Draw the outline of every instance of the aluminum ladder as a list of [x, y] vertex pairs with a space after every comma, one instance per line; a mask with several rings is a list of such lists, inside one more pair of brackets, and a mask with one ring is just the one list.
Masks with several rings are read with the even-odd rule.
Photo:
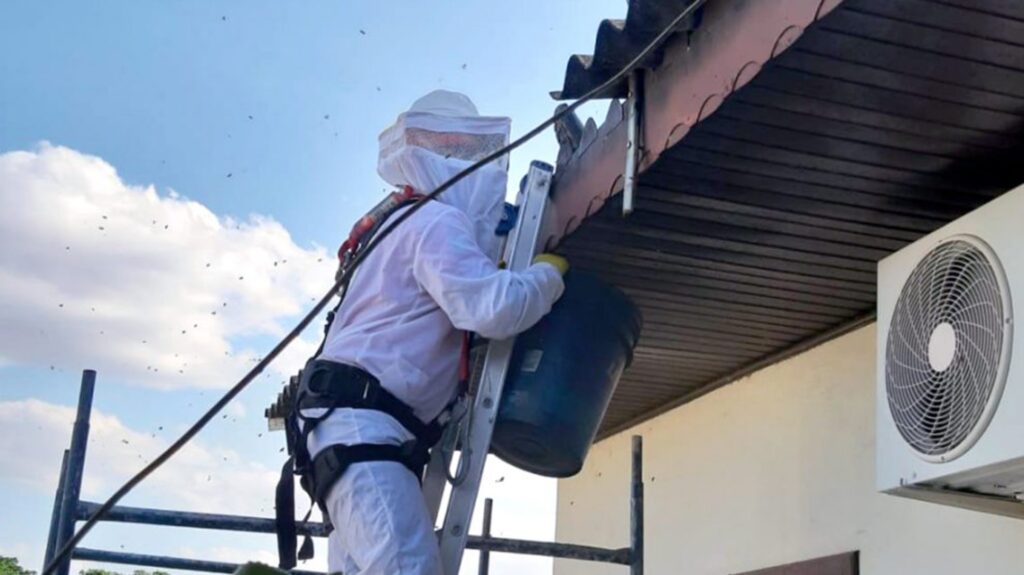
[[[468, 538], [470, 524], [477, 499], [486, 458], [490, 450], [492, 436], [515, 341], [515, 337], [504, 340], [489, 342], [484, 358], [482, 371], [475, 393], [470, 399], [468, 418], [469, 429], [461, 447], [462, 457], [469, 457], [461, 480], [457, 485], [452, 485], [442, 528], [439, 533], [440, 552], [444, 573], [453, 575], [458, 573]], [[533, 161], [517, 196], [518, 218], [506, 241], [502, 260], [511, 271], [522, 271], [529, 266], [538, 250], [544, 217], [548, 207], [553, 168], [544, 162]], [[436, 521], [445, 489], [449, 485], [447, 469], [440, 449], [435, 449], [424, 479], [424, 493], [431, 516]]]

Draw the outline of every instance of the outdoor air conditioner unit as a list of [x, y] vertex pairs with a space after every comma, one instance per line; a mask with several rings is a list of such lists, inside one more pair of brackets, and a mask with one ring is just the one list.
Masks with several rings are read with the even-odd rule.
[[878, 311], [876, 425], [877, 484], [880, 491], [934, 502], [1024, 518], [1024, 335], [1014, 338], [1014, 302], [1024, 306], [1024, 186], [1019, 187], [881, 260], [878, 269]]

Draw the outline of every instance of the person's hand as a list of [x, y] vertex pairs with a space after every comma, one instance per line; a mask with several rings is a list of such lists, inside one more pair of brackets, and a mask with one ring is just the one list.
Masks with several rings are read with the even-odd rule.
[[534, 257], [533, 264], [542, 263], [546, 263], [553, 266], [564, 276], [570, 267], [568, 260], [565, 258], [556, 254], [550, 253], [543, 253]]

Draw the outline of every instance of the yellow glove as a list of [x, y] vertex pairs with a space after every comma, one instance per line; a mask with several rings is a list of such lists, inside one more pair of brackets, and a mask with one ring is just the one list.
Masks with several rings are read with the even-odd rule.
[[546, 263], [555, 267], [564, 276], [569, 269], [569, 263], [567, 259], [561, 256], [551, 253], [543, 253], [534, 257], [533, 262], [534, 264], [541, 263]]

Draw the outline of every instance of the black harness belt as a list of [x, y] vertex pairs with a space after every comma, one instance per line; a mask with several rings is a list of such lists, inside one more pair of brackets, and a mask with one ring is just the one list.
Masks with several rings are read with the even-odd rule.
[[[437, 421], [423, 423], [411, 408], [384, 388], [374, 376], [354, 366], [322, 360], [310, 360], [303, 369], [294, 408], [286, 423], [290, 458], [284, 466], [276, 494], [276, 518], [280, 568], [289, 570], [296, 565], [296, 557], [304, 559], [312, 557], [312, 541], [307, 537], [297, 555], [293, 474], [299, 475], [302, 487], [319, 506], [327, 519], [325, 500], [329, 491], [351, 465], [369, 461], [393, 461], [404, 464], [419, 480], [429, 459], [429, 450], [440, 438], [443, 426]], [[417, 439], [398, 445], [372, 444], [347, 445], [339, 444], [324, 448], [311, 459], [307, 445], [308, 435], [337, 408], [372, 409], [391, 415]], [[302, 411], [323, 408], [323, 413], [316, 416], [305, 416]]]
[[323, 510], [329, 490], [351, 464], [370, 461], [393, 461], [403, 464], [419, 478], [427, 462], [426, 451], [417, 449], [410, 442], [402, 445], [386, 445], [368, 444], [348, 446], [344, 445], [336, 445], [325, 448], [313, 459], [311, 472], [313, 477], [314, 497]]
[[333, 408], [343, 408], [371, 409], [384, 412], [393, 417], [419, 440], [433, 444], [440, 436], [441, 426], [436, 422], [424, 423], [416, 416], [411, 408], [384, 388], [374, 376], [359, 368], [343, 364], [322, 360], [315, 360], [308, 363], [304, 370], [298, 398], [298, 409]]

